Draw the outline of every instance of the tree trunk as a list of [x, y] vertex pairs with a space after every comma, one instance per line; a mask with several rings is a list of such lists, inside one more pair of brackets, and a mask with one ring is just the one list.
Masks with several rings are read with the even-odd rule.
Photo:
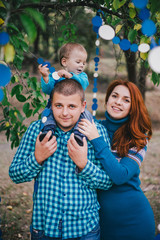
[[126, 51], [125, 52], [126, 64], [128, 75], [128, 80], [136, 84], [137, 84], [136, 73], [136, 56], [134, 52], [130, 52], [130, 50]]
[[139, 71], [139, 75], [138, 84], [139, 90], [140, 90], [144, 100], [145, 100], [146, 85], [147, 68], [146, 70], [145, 66], [145, 63], [143, 62], [141, 62], [141, 66]]

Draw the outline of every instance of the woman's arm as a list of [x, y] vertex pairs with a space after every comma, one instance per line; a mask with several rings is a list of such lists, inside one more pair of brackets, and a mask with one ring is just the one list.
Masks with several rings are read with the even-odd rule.
[[98, 135], [96, 135], [96, 132], [95, 125], [90, 123], [86, 120], [82, 122], [81, 122], [79, 131], [80, 131], [88, 137], [93, 145], [95, 152], [96, 159], [100, 160], [100, 161], [104, 168], [106, 172], [115, 184], [119, 185], [129, 181], [139, 170], [140, 163], [143, 161], [147, 147], [145, 145], [144, 149], [143, 149], [136, 153], [136, 149], [130, 149], [128, 155], [120, 160], [120, 163], [118, 160], [118, 154], [116, 157], [111, 151], [107, 145], [102, 137], [98, 137]]

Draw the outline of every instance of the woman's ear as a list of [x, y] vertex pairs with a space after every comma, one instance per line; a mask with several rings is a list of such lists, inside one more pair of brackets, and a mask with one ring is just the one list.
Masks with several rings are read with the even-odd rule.
[[67, 60], [64, 56], [61, 60], [61, 65], [65, 67], [66, 67], [66, 64]]

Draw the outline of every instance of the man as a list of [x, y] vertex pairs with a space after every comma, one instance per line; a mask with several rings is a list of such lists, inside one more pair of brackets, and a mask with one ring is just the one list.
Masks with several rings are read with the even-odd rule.
[[[102, 169], [99, 161], [95, 159], [93, 148], [89, 141], [87, 142], [85, 138], [83, 140], [83, 146], [79, 146], [73, 137], [72, 130], [85, 108], [86, 103], [84, 99], [84, 92], [80, 84], [74, 80], [67, 79], [56, 84], [51, 97], [51, 103], [57, 125], [55, 133], [56, 137], [54, 135], [50, 141], [51, 131], [49, 131], [42, 141], [39, 141], [40, 131], [40, 121], [33, 122], [26, 132], [20, 144], [9, 170], [9, 174], [12, 180], [16, 183], [26, 182], [35, 179], [35, 184], [33, 202], [33, 212], [31, 230], [32, 240], [37, 239], [45, 240], [50, 239], [61, 239], [98, 240], [100, 235], [99, 222], [99, 213], [98, 215], [99, 206], [96, 193], [96, 188], [108, 189], [111, 185], [110, 179]], [[67, 143], [70, 138], [73, 140], [68, 144], [71, 149], [72, 142], [77, 149], [77, 159], [85, 158], [85, 163], [76, 165], [69, 156], [68, 152]], [[100, 134], [106, 139], [107, 134], [105, 129], [102, 125], [97, 125]]]

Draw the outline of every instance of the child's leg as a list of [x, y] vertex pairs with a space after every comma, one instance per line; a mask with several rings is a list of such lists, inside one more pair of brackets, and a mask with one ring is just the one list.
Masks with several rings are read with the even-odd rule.
[[80, 146], [83, 146], [83, 137], [87, 137], [85, 135], [80, 132], [79, 133], [78, 126], [79, 121], [81, 121], [81, 119], [86, 119], [90, 121], [91, 123], [93, 119], [93, 118], [92, 114], [86, 109], [85, 110], [83, 113], [81, 113], [79, 120], [75, 126], [74, 129], [74, 135], [75, 139]]
[[43, 112], [42, 111], [41, 124], [41, 128], [42, 134], [41, 134], [39, 139], [40, 139], [41, 142], [45, 136], [47, 133], [47, 132], [51, 130], [52, 131], [52, 135], [51, 137], [53, 136], [56, 128], [56, 122], [54, 118], [53, 113], [51, 108], [45, 108]]

